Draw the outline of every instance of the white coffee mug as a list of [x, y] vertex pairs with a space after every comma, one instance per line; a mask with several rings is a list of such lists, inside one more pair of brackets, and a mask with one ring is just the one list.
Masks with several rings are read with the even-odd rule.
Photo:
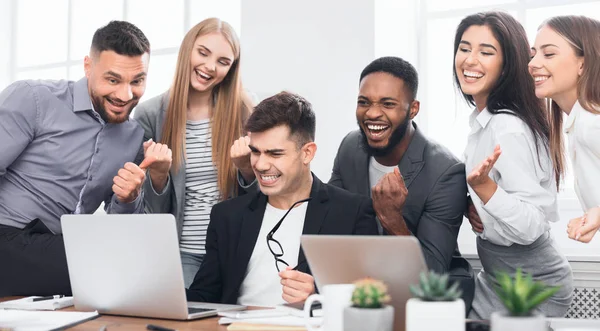
[[[304, 306], [304, 313], [305, 325], [308, 331], [321, 330], [322, 328], [326, 331], [343, 331], [343, 313], [345, 308], [351, 305], [352, 293], [354, 289], [354, 284], [331, 284], [323, 287], [322, 294], [314, 294], [308, 297]], [[315, 301], [322, 302], [323, 322], [322, 327], [316, 328], [310, 323], [310, 316], [311, 306]]]

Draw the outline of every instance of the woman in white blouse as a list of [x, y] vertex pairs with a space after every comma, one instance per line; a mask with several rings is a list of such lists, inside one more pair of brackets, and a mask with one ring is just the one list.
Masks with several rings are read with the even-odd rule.
[[547, 316], [564, 316], [571, 302], [573, 286], [571, 268], [565, 257], [556, 248], [555, 242], [550, 233], [550, 222], [558, 221], [557, 204], [557, 184], [560, 178], [548, 146], [550, 130], [542, 102], [535, 96], [534, 83], [527, 70], [530, 55], [529, 46], [524, 29], [511, 15], [500, 12], [488, 12], [471, 15], [462, 20], [457, 29], [454, 46], [455, 56], [455, 80], [466, 100], [476, 108], [470, 118], [471, 129], [464, 155], [468, 186], [471, 199], [469, 218], [477, 235], [478, 254], [483, 267], [476, 279], [475, 296], [469, 318], [489, 319], [492, 312], [505, 310], [493, 288], [497, 283], [493, 276], [498, 272], [514, 273], [518, 267], [531, 274], [535, 280], [562, 287], [557, 293], [537, 309]]
[[[543, 23], [538, 31], [532, 53], [532, 58], [529, 64], [529, 70], [535, 81], [535, 93], [540, 98], [548, 98], [551, 116], [551, 149], [557, 151], [562, 158], [563, 153], [562, 132], [564, 128], [569, 144], [569, 154], [572, 162], [576, 193], [585, 214], [569, 222], [567, 231], [570, 238], [588, 243], [600, 228], [600, 141], [600, 89], [597, 85], [600, 81], [600, 21], [582, 16], [557, 16]], [[563, 112], [568, 115], [563, 127]]]

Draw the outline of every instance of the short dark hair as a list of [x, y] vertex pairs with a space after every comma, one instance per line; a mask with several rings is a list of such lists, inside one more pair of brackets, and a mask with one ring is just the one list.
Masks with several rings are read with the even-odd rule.
[[92, 39], [91, 52], [94, 53], [99, 53], [103, 51], [113, 51], [120, 55], [133, 56], [139, 56], [145, 53], [150, 53], [150, 43], [142, 31], [137, 27], [131, 23], [124, 21], [119, 21], [113, 20], [106, 25], [96, 30]]
[[414, 66], [408, 62], [398, 57], [389, 56], [387, 57], [382, 57], [375, 60], [365, 67], [361, 73], [359, 83], [368, 75], [372, 73], [381, 72], [387, 73], [404, 81], [407, 90], [411, 95], [413, 101], [416, 97], [418, 89], [418, 75]]
[[290, 136], [294, 136], [299, 147], [309, 142], [314, 141], [316, 128], [316, 118], [311, 105], [306, 99], [298, 95], [289, 92], [283, 91], [260, 102], [254, 109], [245, 126], [245, 130], [249, 132], [263, 132], [278, 126], [284, 125], [290, 128]]

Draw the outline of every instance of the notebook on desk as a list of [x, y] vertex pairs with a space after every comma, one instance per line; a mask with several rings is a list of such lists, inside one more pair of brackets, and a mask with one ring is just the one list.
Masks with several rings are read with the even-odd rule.
[[99, 313], [183, 320], [214, 316], [220, 311], [243, 310], [246, 306], [187, 302], [175, 220], [172, 214], [140, 214], [136, 215], [63, 215], [61, 221], [69, 274], [76, 310], [97, 310]]
[[42, 298], [37, 296], [31, 296], [20, 299], [7, 301], [0, 303], [0, 309], [8, 309], [31, 310], [56, 310], [72, 306], [73, 304], [73, 297], [65, 297], [53, 299], [38, 301], [32, 300], [36, 298]]

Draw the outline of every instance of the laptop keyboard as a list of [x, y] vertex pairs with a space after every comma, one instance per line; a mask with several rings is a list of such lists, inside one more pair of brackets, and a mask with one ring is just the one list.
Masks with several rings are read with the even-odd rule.
[[193, 314], [205, 312], [209, 311], [213, 311], [216, 309], [206, 308], [194, 308], [188, 307], [188, 314]]

